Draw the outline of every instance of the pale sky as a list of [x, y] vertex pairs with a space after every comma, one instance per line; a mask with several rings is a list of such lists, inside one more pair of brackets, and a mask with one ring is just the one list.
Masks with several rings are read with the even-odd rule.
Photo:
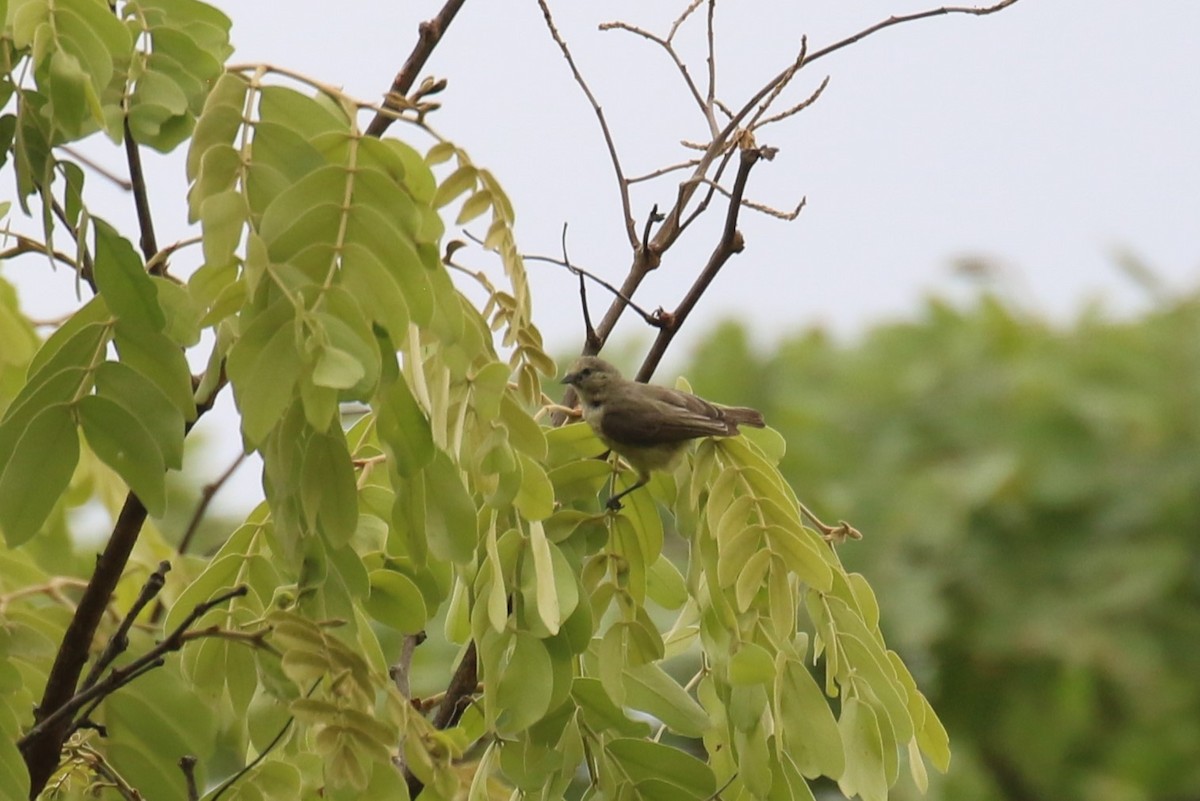
[[[788, 208], [807, 195], [807, 209], [792, 223], [743, 214], [747, 250], [733, 259], [689, 323], [695, 336], [725, 315], [743, 317], [765, 337], [815, 323], [852, 333], [882, 316], [907, 315], [929, 290], [963, 291], [948, 266], [955, 257], [984, 255], [1008, 268], [1007, 288], [1033, 309], [1067, 320], [1085, 300], [1101, 297], [1111, 309], [1137, 308], [1145, 295], [1113, 266], [1116, 249], [1133, 251], [1179, 291], [1200, 287], [1200, 69], [1194, 35], [1200, 28], [1200, 3], [1105, 0], [1024, 0], [989, 17], [947, 16], [897, 26], [814, 64], [796, 82], [789, 100], [800, 100], [828, 73], [831, 86], [812, 108], [759, 138], [781, 150], [775, 162], [758, 166], [749, 183], [752, 198]], [[629, 263], [611, 170], [594, 118], [531, 1], [467, 2], [426, 71], [451, 81], [432, 123], [497, 174], [517, 205], [519, 242], [526, 252], [556, 255], [562, 223], [569, 222], [571, 258], [618, 283]], [[649, 43], [620, 32], [597, 33], [597, 23], [618, 18], [662, 33], [685, 3], [557, 2], [557, 22], [610, 119], [628, 172], [636, 174], [680, 159], [679, 138], [700, 139], [704, 129], [666, 55]], [[313, 72], [361, 97], [378, 97], [410, 49], [416, 24], [441, 6], [436, 2], [356, 2], [332, 16], [324, 3], [292, 1], [285, 16], [275, 2], [245, 0], [231, 6], [238, 60], [267, 60]], [[718, 4], [718, 89], [735, 106], [789, 61], [806, 33], [812, 50], [894, 14], [934, 7], [909, 0], [774, 2], [739, 0]], [[574, 350], [582, 334], [573, 280], [550, 266], [532, 264], [537, 319], [552, 350]], [[707, 254], [711, 235], [681, 242], [643, 289], [643, 305], [673, 308]], [[635, 196], [635, 212], [642, 220], [652, 203], [669, 204], [674, 184]], [[702, 44], [698, 18], [679, 34], [679, 41]], [[618, 332], [635, 334], [642, 324], [629, 316]], [[607, 301], [595, 292], [597, 313]]]
[[[746, 250], [731, 261], [694, 313], [670, 363], [684, 362], [687, 344], [726, 316], [744, 319], [762, 342], [814, 324], [852, 335], [875, 321], [911, 315], [929, 291], [970, 294], [949, 268], [955, 258], [985, 256], [1005, 265], [1005, 289], [1033, 310], [1065, 321], [1094, 298], [1119, 313], [1144, 307], [1146, 295], [1114, 267], [1120, 248], [1138, 255], [1176, 292], [1200, 288], [1200, 79], [1195, 33], [1200, 27], [1200, 3], [1111, 0], [1024, 0], [992, 17], [939, 17], [889, 29], [806, 68], [785, 99], [796, 103], [829, 74], [830, 87], [814, 106], [758, 139], [780, 149], [776, 161], [755, 167], [748, 195], [776, 207], [790, 207], [805, 195], [809, 205], [794, 223], [743, 213]], [[571, 257], [617, 284], [630, 264], [612, 174], [594, 117], [548, 34], [534, 0], [473, 0], [465, 5], [424, 73], [450, 79], [431, 124], [496, 174], [516, 206], [518, 240], [523, 252], [557, 255], [561, 226], [569, 222]], [[612, 123], [627, 172], [635, 175], [688, 157], [677, 141], [702, 138], [704, 128], [668, 58], [653, 45], [624, 33], [598, 33], [596, 24], [617, 18], [663, 33], [684, 2], [556, 2], [557, 21]], [[234, 62], [267, 61], [313, 75], [365, 99], [379, 100], [413, 45], [417, 22], [434, 15], [441, 2], [344, 2], [242, 0], [217, 3], [233, 18]], [[891, 15], [933, 7], [908, 0], [725, 1], [718, 5], [718, 95], [735, 107], [792, 59], [805, 33], [812, 51]], [[531, 263], [536, 320], [552, 353], [576, 351], [583, 340], [575, 280], [555, 267]], [[638, 295], [643, 306], [674, 308], [704, 260], [712, 241], [711, 229], [681, 240]], [[168, 157], [146, 156], [160, 245], [192, 235], [184, 226], [183, 151]], [[72, 307], [72, 279], [62, 271], [45, 281], [45, 262], [29, 258], [2, 266], [31, 312], [45, 317]], [[133, 234], [132, 200], [92, 178], [86, 196], [95, 211]], [[225, 408], [203, 422], [218, 445], [213, 476], [237, 450], [235, 417]], [[633, 197], [639, 225], [653, 203], [669, 204], [675, 186], [662, 183]], [[125, 172], [121, 150], [95, 136], [83, 149], [118, 172]], [[701, 56], [702, 28], [694, 22], [679, 35], [692, 57]], [[626, 314], [617, 337], [647, 335], [638, 318]], [[461, 259], [499, 274], [497, 263], [477, 252]], [[408, 127], [391, 129], [423, 149], [429, 143]], [[608, 299], [593, 291], [593, 312], [598, 318]], [[38, 231], [37, 222], [16, 221], [16, 229]], [[257, 483], [243, 467], [246, 491]]]

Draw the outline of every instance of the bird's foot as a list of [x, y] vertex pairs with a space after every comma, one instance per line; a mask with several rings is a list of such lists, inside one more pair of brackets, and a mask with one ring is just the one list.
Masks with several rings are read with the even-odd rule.
[[618, 497], [612, 497], [607, 500], [606, 505], [607, 509], [611, 511], [619, 511], [623, 509], [623, 505], [620, 501]]

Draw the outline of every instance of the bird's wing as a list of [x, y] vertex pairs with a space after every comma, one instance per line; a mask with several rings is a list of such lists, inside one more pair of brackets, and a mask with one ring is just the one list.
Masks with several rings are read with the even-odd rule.
[[636, 393], [621, 393], [607, 399], [600, 427], [603, 435], [618, 443], [646, 446], [686, 440], [711, 435], [728, 435], [735, 431], [718, 407], [691, 394], [652, 385], [641, 385]]

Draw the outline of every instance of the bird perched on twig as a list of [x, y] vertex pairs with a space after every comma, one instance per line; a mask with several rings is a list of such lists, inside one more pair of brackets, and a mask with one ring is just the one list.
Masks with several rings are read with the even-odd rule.
[[717, 405], [686, 392], [624, 379], [614, 366], [594, 356], [584, 356], [561, 381], [574, 387], [582, 402], [582, 416], [601, 441], [627, 461], [639, 475], [635, 484], [608, 499], [608, 508], [621, 509], [620, 498], [648, 483], [652, 471], [670, 469], [692, 439], [708, 436], [737, 436], [741, 424], [762, 428], [765, 424], [762, 414], [755, 409]]

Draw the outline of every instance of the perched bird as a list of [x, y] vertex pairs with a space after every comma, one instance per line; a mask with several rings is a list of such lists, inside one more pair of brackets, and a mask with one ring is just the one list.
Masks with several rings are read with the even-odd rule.
[[752, 408], [719, 406], [685, 392], [624, 379], [614, 366], [594, 356], [584, 356], [561, 381], [574, 387], [581, 399], [583, 417], [602, 442], [625, 459], [638, 473], [638, 482], [608, 500], [610, 509], [621, 509], [620, 498], [648, 483], [652, 471], [669, 469], [683, 452], [690, 440], [707, 436], [731, 436], [739, 434], [739, 424], [761, 428], [765, 426], [762, 414]]

